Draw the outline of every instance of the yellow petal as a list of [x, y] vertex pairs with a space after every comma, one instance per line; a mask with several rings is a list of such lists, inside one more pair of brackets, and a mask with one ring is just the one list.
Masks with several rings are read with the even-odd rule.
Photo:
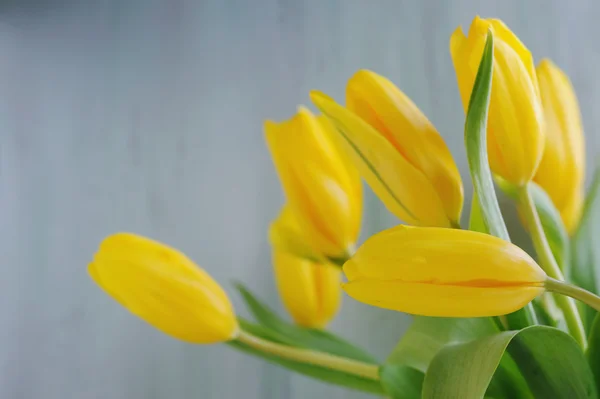
[[372, 127], [347, 109], [339, 105], [323, 94], [313, 91], [310, 96], [316, 106], [330, 119], [343, 138], [348, 153], [352, 158], [360, 173], [389, 210], [405, 222], [418, 225], [449, 226], [451, 222], [446, 215], [444, 205], [431, 183], [422, 172], [409, 163], [392, 145]]
[[[533, 83], [536, 79], [536, 72], [534, 66], [533, 58], [530, 52], [515, 34], [505, 25], [503, 21], [496, 19], [489, 19], [488, 21], [492, 27], [495, 37], [508, 45], [517, 55]], [[539, 98], [539, 89], [537, 85], [534, 86], [537, 91], [537, 95]]]
[[401, 283], [389, 281], [360, 280], [356, 282], [351, 282], [343, 285], [344, 291], [351, 297], [359, 301], [372, 306], [418, 315], [441, 317], [482, 317], [500, 315], [511, 313], [521, 308], [543, 292], [543, 288], [530, 286], [514, 287], [477, 287], [435, 286], [430, 284], [416, 283]]
[[344, 266], [344, 272], [350, 282], [342, 287], [351, 297], [368, 304], [419, 315], [457, 317], [494, 316], [509, 313], [523, 306], [544, 290], [542, 286], [546, 276], [542, 269], [524, 251], [512, 244], [492, 236], [469, 231], [439, 228], [423, 228], [400, 226], [377, 234], [366, 241], [357, 252]]
[[567, 208], [573, 208], [566, 214], [576, 211], [577, 206], [576, 193], [583, 191], [585, 167], [585, 159], [584, 136], [578, 102], [573, 88], [567, 76], [557, 67], [548, 60], [543, 60], [537, 68], [537, 72], [545, 118], [545, 147], [543, 157], [534, 179], [551, 197], [555, 205], [562, 213]]
[[579, 224], [581, 217], [583, 209], [584, 201], [584, 192], [582, 187], [581, 189], [573, 193], [571, 198], [569, 198], [563, 207], [559, 210], [564, 224], [566, 229], [569, 234], [572, 234], [576, 229]]
[[193, 343], [216, 343], [232, 339], [237, 335], [238, 326], [235, 314], [227, 296], [220, 286], [206, 273], [180, 252], [161, 243], [131, 233], [119, 233], [108, 237], [104, 240], [89, 267], [89, 273], [96, 283], [112, 297], [131, 312], [163, 332], [178, 339]]
[[330, 257], [344, 256], [348, 249], [354, 245], [358, 235], [362, 210], [362, 196], [356, 172], [347, 172], [349, 167], [330, 138], [328, 130], [332, 128], [321, 121], [304, 108], [300, 108], [298, 114], [288, 121], [282, 123], [266, 122], [265, 127], [266, 138], [285, 193], [289, 207], [296, 216], [304, 235], [310, 242], [310, 246]]
[[340, 277], [341, 273], [340, 269], [332, 266], [311, 261], [280, 251], [275, 250], [273, 256], [273, 262], [278, 289], [287, 310], [297, 324], [310, 328], [323, 328], [334, 316], [339, 308], [341, 295]]
[[412, 165], [419, 170], [428, 178], [444, 204], [449, 220], [459, 221], [463, 202], [463, 190], [460, 175], [451, 154], [442, 138], [432, 124], [411, 100], [386, 78], [368, 70], [360, 70], [349, 80], [346, 91], [347, 108], [353, 112], [374, 128]]
[[470, 27], [468, 36], [464, 36], [460, 30], [455, 31], [450, 40], [450, 49], [455, 68], [464, 108], [468, 108], [468, 103], [479, 64], [488, 29], [494, 32], [494, 70], [488, 122], [488, 154], [492, 171], [499, 176], [517, 186], [522, 186], [533, 178], [542, 156], [544, 145], [543, 129], [544, 123], [538, 84], [530, 53], [514, 34], [499, 20], [486, 20], [476, 17]]

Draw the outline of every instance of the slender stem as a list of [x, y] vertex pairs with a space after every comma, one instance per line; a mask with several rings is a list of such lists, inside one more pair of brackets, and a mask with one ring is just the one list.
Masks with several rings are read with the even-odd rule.
[[241, 342], [255, 349], [277, 356], [281, 358], [323, 367], [344, 372], [365, 378], [377, 381], [380, 379], [379, 374], [379, 366], [321, 352], [311, 350], [296, 348], [268, 341], [241, 330], [237, 338]]
[[578, 300], [588, 305], [598, 311], [600, 311], [600, 297], [582, 288], [569, 283], [551, 278], [547, 278], [545, 282], [545, 288], [549, 291], [568, 296]]
[[[540, 219], [528, 186], [529, 185], [519, 188], [519, 202], [526, 219], [530, 234], [541, 266], [550, 278], [556, 280], [564, 280], [562, 273], [553, 255], [545, 234], [542, 227]], [[586, 343], [586, 337], [583, 324], [575, 303], [572, 299], [561, 295], [555, 295], [555, 300], [558, 306], [562, 311], [564, 315], [566, 323], [571, 334], [580, 345], [585, 349]]]

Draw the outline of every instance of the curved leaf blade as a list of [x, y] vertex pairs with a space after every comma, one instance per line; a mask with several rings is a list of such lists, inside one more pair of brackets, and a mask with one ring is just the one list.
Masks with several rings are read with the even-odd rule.
[[423, 388], [423, 398], [462, 398], [467, 399], [484, 397], [496, 370], [507, 352], [511, 355], [526, 380], [534, 396], [542, 398], [571, 399], [597, 398], [596, 389], [591, 371], [579, 346], [569, 335], [555, 328], [542, 326], [533, 326], [517, 331], [507, 331], [466, 343], [446, 347], [433, 359], [425, 377]]
[[[489, 30], [471, 95], [465, 123], [465, 142], [470, 172], [474, 188], [473, 201], [478, 201], [477, 205], [472, 203], [471, 223], [478, 231], [487, 233], [510, 242], [510, 238], [500, 209], [493, 182], [492, 174], [489, 165], [487, 150], [487, 124], [492, 82], [494, 49], [493, 42], [493, 34]], [[536, 323], [535, 314], [531, 304], [526, 307], [504, 317], [509, 328], [516, 329], [522, 328]]]
[[420, 371], [410, 367], [402, 365], [387, 364], [380, 368], [380, 373], [381, 383], [388, 396], [393, 399], [421, 399], [421, 394], [424, 377], [424, 373]]
[[442, 318], [418, 316], [414, 320], [387, 360], [388, 364], [403, 364], [424, 372], [427, 370], [431, 361], [440, 350], [446, 345], [470, 341], [479, 338], [495, 334], [499, 331], [491, 318], [471, 318], [467, 319], [455, 318]]
[[494, 187], [488, 159], [486, 142], [487, 138], [487, 121], [492, 83], [493, 65], [493, 35], [488, 31], [487, 39], [471, 95], [465, 123], [465, 142], [470, 172], [472, 179], [475, 193], [474, 198], [479, 201], [483, 223], [490, 234], [509, 241], [509, 236], [500, 209]]
[[282, 343], [293, 346], [316, 350], [369, 363], [378, 364], [377, 360], [360, 348], [327, 331], [305, 328], [286, 322], [273, 312], [268, 306], [263, 303], [242, 284], [238, 283], [235, 285], [249, 309], [258, 322], [262, 327], [270, 332], [271, 338], [275, 338]]
[[600, 314], [597, 314], [593, 321], [592, 326], [590, 330], [588, 342], [589, 345], [586, 354], [587, 359], [595, 379], [597, 386], [600, 387]]
[[[600, 232], [600, 169], [595, 172], [593, 183], [587, 195], [583, 213], [581, 219], [580, 223], [571, 241], [571, 265], [569, 277], [572, 282], [593, 293], [599, 294], [600, 290], [600, 248], [597, 243]], [[585, 305], [586, 310], [582, 315], [586, 326], [589, 330], [596, 314], [594, 310]]]
[[559, 212], [549, 196], [540, 186], [535, 183], [531, 182], [529, 186], [543, 229], [548, 241], [553, 254], [557, 262], [565, 274], [568, 272], [570, 263], [569, 251], [570, 247], [569, 237]]
[[[328, 383], [341, 386], [347, 388], [380, 395], [383, 395], [385, 392], [380, 382], [339, 371], [326, 368], [280, 358], [276, 356], [254, 349], [239, 341], [232, 341], [227, 344], [233, 348], [260, 358], [306, 376]], [[259, 337], [280, 343], [285, 343], [274, 338], [272, 332], [262, 326], [240, 319], [240, 325], [247, 331]]]

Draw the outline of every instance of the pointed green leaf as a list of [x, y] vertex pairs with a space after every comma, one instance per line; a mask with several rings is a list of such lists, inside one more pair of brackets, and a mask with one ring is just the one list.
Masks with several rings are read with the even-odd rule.
[[546, 192], [538, 185], [531, 181], [529, 186], [541, 223], [554, 257], [564, 273], [568, 272], [570, 262], [569, 253], [569, 237], [559, 212]]
[[[474, 194], [473, 201], [479, 202], [472, 206], [472, 222], [476, 231], [485, 232], [510, 242], [509, 235], [499, 206], [488, 161], [487, 148], [487, 125], [488, 113], [492, 84], [493, 62], [493, 34], [489, 31], [471, 95], [465, 123], [465, 142], [470, 172], [474, 188]], [[513, 329], [522, 328], [536, 323], [535, 314], [531, 305], [505, 316], [508, 326]], [[473, 208], [477, 213], [473, 216]]]
[[[600, 237], [600, 170], [597, 170], [594, 176], [593, 183], [587, 195], [583, 212], [580, 223], [571, 241], [571, 259], [570, 280], [574, 283], [589, 291], [598, 294], [600, 293], [600, 247], [598, 244], [598, 237]], [[586, 327], [589, 329], [596, 314], [594, 310], [587, 306], [585, 306], [586, 311], [582, 314]]]
[[424, 372], [426, 371], [431, 360], [443, 347], [449, 344], [460, 343], [495, 334], [499, 331], [491, 318], [445, 318], [417, 316], [409, 328], [403, 336], [387, 360], [387, 364], [403, 364]]
[[480, 204], [475, 192], [472, 199], [470, 215], [469, 224], [469, 230], [478, 232], [483, 233], [489, 233], [483, 219], [483, 215], [482, 214]]
[[596, 382], [597, 386], [600, 387], [600, 314], [597, 314], [593, 321], [592, 326], [590, 330], [588, 341], [588, 348], [586, 354], [589, 363]]
[[493, 63], [493, 35], [489, 32], [471, 95], [465, 123], [465, 141], [469, 166], [475, 193], [474, 198], [478, 199], [483, 223], [490, 234], [509, 241], [509, 236], [500, 210], [493, 183], [492, 175], [489, 167], [487, 151], [487, 121], [492, 83]]
[[[328, 383], [342, 386], [346, 388], [382, 395], [385, 393], [380, 382], [339, 371], [326, 368], [280, 358], [276, 356], [259, 351], [239, 341], [231, 341], [228, 346], [244, 352], [258, 357], [293, 371]], [[261, 338], [284, 344], [285, 342], [275, 339], [271, 330], [262, 326], [239, 319], [240, 324], [243, 329]]]
[[[387, 361], [386, 365], [405, 365], [423, 372], [427, 370], [431, 361], [440, 350], [449, 345], [462, 343], [497, 334], [499, 330], [491, 318], [472, 318], [468, 319], [452, 318], [442, 318], [417, 316], [390, 356]], [[500, 388], [493, 391], [497, 399], [511, 399], [516, 396], [503, 394], [508, 390], [523, 392], [522, 379], [518, 370], [510, 363], [511, 359], [507, 357], [500, 367], [498, 374], [494, 376], [494, 385]]]
[[466, 343], [448, 346], [441, 350], [432, 361], [426, 375], [423, 387], [423, 398], [459, 398], [470, 399], [483, 398], [506, 351], [511, 355], [523, 375], [535, 397], [562, 399], [585, 399], [597, 397], [596, 389], [591, 371], [579, 346], [569, 335], [555, 328], [543, 326], [533, 326], [517, 331], [507, 331]]
[[237, 283], [236, 286], [246, 303], [249, 309], [259, 324], [271, 334], [271, 338], [275, 338], [281, 342], [288, 345], [321, 351], [369, 363], [378, 364], [375, 358], [364, 351], [339, 337], [327, 331], [304, 328], [288, 323], [275, 314], [271, 309], [260, 301], [241, 283]]
[[392, 399], [421, 399], [422, 386], [424, 378], [424, 373], [420, 371], [410, 367], [402, 365], [387, 364], [380, 368], [380, 373], [381, 383], [387, 395]]

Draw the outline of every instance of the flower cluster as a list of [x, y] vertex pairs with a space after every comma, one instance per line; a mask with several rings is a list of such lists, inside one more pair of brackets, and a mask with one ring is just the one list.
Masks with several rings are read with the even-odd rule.
[[[568, 296], [581, 300], [599, 310], [600, 298], [564, 280], [568, 258], [555, 258], [555, 253], [566, 253], [571, 236], [578, 228], [584, 204], [584, 138], [576, 96], [567, 76], [549, 60], [542, 60], [536, 69], [531, 52], [501, 20], [475, 18], [466, 35], [460, 27], [450, 37], [450, 51], [467, 120], [464, 137], [482, 145], [467, 151], [469, 158], [490, 160], [482, 165], [470, 161], [470, 173], [480, 198], [474, 197], [470, 214], [470, 230], [460, 228], [464, 199], [463, 183], [455, 161], [438, 130], [408, 97], [388, 79], [369, 70], [360, 70], [347, 82], [345, 104], [315, 90], [309, 95], [320, 116], [301, 106], [292, 118], [283, 122], [266, 121], [264, 127], [266, 139], [286, 200], [269, 229], [273, 268], [282, 302], [295, 324], [282, 321], [244, 287], [240, 289], [258, 323], [237, 317], [225, 292], [212, 278], [176, 249], [134, 234], [118, 233], [105, 239], [89, 267], [92, 278], [118, 302], [155, 327], [176, 338], [193, 343], [230, 342], [232, 346], [322, 380], [398, 398], [396, 379], [408, 380], [421, 373], [416, 386], [424, 397], [471, 397], [444, 378], [452, 373], [435, 374], [448, 357], [443, 346], [454, 343], [455, 330], [425, 363], [412, 364], [409, 356], [397, 363], [380, 365], [356, 348], [323, 330], [339, 309], [342, 291], [362, 303], [415, 315], [454, 318], [492, 317], [491, 333], [503, 340], [509, 329], [527, 335], [570, 334], [580, 346], [568, 349], [577, 360], [591, 340], [586, 334], [591, 324]], [[491, 182], [484, 188], [479, 182], [492, 175], [498, 184], [515, 202], [535, 246], [537, 261], [497, 231], [506, 231]], [[403, 224], [375, 234], [357, 248], [363, 205], [361, 178]], [[423, 336], [445, 328], [444, 319], [433, 319], [434, 330], [417, 333]], [[468, 391], [486, 393], [492, 375], [482, 387]], [[529, 380], [531, 392], [540, 393], [536, 385]], [[522, 351], [513, 360], [523, 363]]]

